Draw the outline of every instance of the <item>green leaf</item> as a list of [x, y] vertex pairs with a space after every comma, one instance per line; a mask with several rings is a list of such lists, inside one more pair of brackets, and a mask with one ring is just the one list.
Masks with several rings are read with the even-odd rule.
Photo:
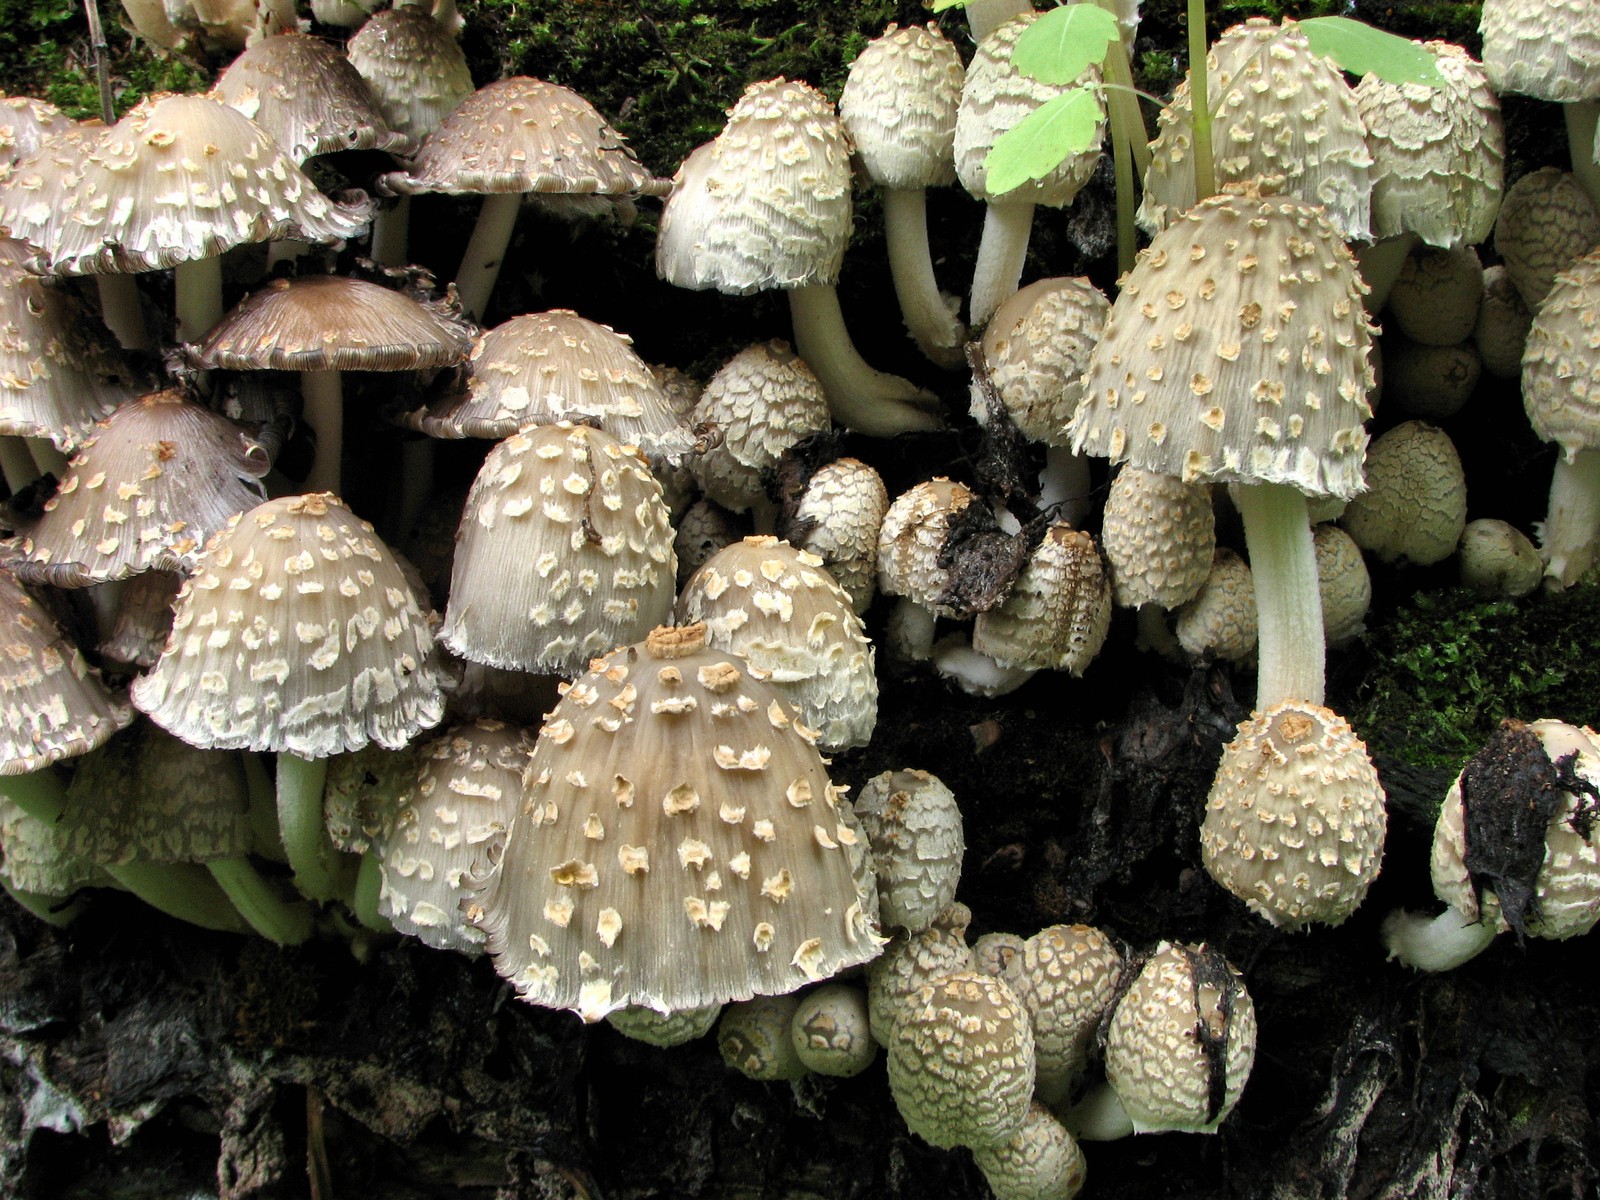
[[932, 8], [932, 12], [938, 13], [961, 7], [965, 7], [971, 0], [933, 0]]
[[1302, 21], [1298, 23], [1315, 54], [1332, 58], [1342, 69], [1356, 75], [1374, 74], [1392, 84], [1412, 83], [1435, 88], [1445, 87], [1446, 81], [1438, 69], [1434, 55], [1421, 44], [1375, 28], [1362, 22], [1343, 17], [1319, 17]]
[[1109, 46], [1121, 37], [1116, 18], [1107, 10], [1088, 2], [1067, 4], [1044, 13], [1020, 35], [1011, 62], [1019, 72], [1048, 84], [1064, 85], [1074, 83], [1088, 66], [1102, 62]]
[[1100, 106], [1093, 89], [1078, 86], [1050, 100], [998, 138], [985, 160], [987, 190], [995, 196], [1010, 191], [1029, 181], [1043, 178], [1068, 157], [1084, 152], [1093, 144], [1100, 117]]

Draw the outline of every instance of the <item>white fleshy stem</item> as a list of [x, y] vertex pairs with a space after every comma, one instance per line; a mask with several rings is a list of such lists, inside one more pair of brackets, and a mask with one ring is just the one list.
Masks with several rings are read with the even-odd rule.
[[315, 455], [313, 464], [302, 484], [307, 493], [327, 491], [339, 494], [341, 484], [342, 428], [343, 424], [341, 372], [336, 370], [301, 372], [303, 418], [315, 435]]
[[965, 9], [969, 27], [975, 43], [980, 42], [996, 27], [1015, 16], [1032, 11], [1032, 5], [1026, 0], [970, 0]]
[[1259, 654], [1256, 710], [1261, 711], [1289, 698], [1321, 706], [1324, 699], [1325, 644], [1320, 591], [1313, 541], [1304, 495], [1296, 488], [1281, 484], [1258, 483], [1236, 486], [1230, 491], [1244, 524], [1249, 561], [1255, 585], [1259, 625], [1258, 640]]
[[1600, 210], [1600, 163], [1596, 163], [1597, 126], [1600, 122], [1600, 100], [1590, 99], [1563, 104], [1573, 174], [1596, 208]]
[[99, 298], [102, 319], [124, 349], [143, 351], [153, 349], [153, 344], [143, 314], [137, 282], [133, 274], [119, 274], [96, 275], [96, 285]]
[[906, 663], [927, 661], [932, 652], [936, 618], [933, 612], [908, 597], [899, 597], [889, 615], [885, 629], [885, 643], [888, 654], [895, 661]]
[[519, 192], [486, 195], [456, 276], [455, 283], [464, 315], [470, 320], [478, 321], [485, 311], [503, 262], [523, 199]]
[[1136, 648], [1175, 661], [1183, 659], [1183, 650], [1168, 620], [1166, 610], [1154, 602], [1146, 602], [1136, 609]]
[[1381, 935], [1389, 957], [1417, 970], [1436, 972], [1451, 970], [1465, 963], [1488, 947], [1498, 932], [1493, 922], [1473, 921], [1454, 907], [1449, 907], [1435, 918], [1429, 918], [1403, 910], [1394, 911], [1383, 922]]
[[875, 370], [863, 360], [848, 334], [835, 288], [830, 284], [814, 284], [788, 289], [796, 347], [800, 356], [822, 382], [833, 419], [855, 431], [870, 436], [890, 436], [901, 432], [937, 430], [943, 426], [938, 416], [915, 405], [935, 403], [936, 398], [902, 378]]
[[1045, 464], [1039, 475], [1039, 504], [1042, 509], [1056, 505], [1059, 518], [1077, 527], [1088, 514], [1091, 483], [1089, 460], [1086, 455], [1076, 454], [1067, 445], [1048, 445]]
[[1546, 518], [1538, 529], [1545, 569], [1546, 586], [1552, 590], [1561, 590], [1571, 586], [1595, 563], [1600, 532], [1600, 451], [1591, 449], [1558, 458], [1552, 478]]
[[41, 476], [38, 467], [29, 451], [27, 443], [22, 437], [0, 434], [0, 470], [10, 491], [14, 495]]
[[178, 263], [175, 269], [175, 304], [178, 322], [177, 335], [180, 342], [198, 343], [221, 318], [223, 312], [222, 293], [222, 266], [220, 257], [214, 256], [206, 259]]
[[287, 751], [277, 755], [277, 807], [281, 835], [297, 889], [310, 900], [322, 902], [345, 895], [345, 859], [332, 844], [326, 830], [324, 810], [324, 789], [327, 767], [327, 759], [309, 760]]
[[396, 267], [405, 265], [408, 251], [408, 230], [412, 204], [410, 195], [400, 195], [394, 204], [381, 207], [375, 212], [371, 240], [371, 255], [374, 261], [383, 266]]
[[1134, 1125], [1117, 1094], [1108, 1082], [1101, 1081], [1093, 1086], [1080, 1101], [1061, 1115], [1062, 1124], [1080, 1141], [1105, 1141], [1116, 1140], [1134, 1134]]
[[922, 353], [938, 366], [951, 369], [964, 365], [965, 328], [939, 289], [932, 261], [926, 219], [926, 194], [923, 188], [884, 188], [881, 192], [890, 270], [904, 321]]
[[1036, 673], [1030, 669], [1006, 666], [973, 648], [964, 634], [957, 633], [941, 638], [931, 649], [931, 661], [941, 676], [955, 683], [967, 694], [987, 698], [1002, 696], [1014, 691], [1028, 681]]
[[1407, 258], [1420, 241], [1419, 235], [1409, 232], [1385, 238], [1357, 250], [1356, 254], [1361, 275], [1370, 290], [1363, 302], [1369, 315], [1382, 309], [1393, 286], [1400, 274]]
[[969, 304], [969, 322], [974, 329], [984, 326], [1002, 302], [1017, 291], [1024, 266], [1033, 223], [1034, 203], [1023, 200], [990, 200], [987, 206], [974, 273]]

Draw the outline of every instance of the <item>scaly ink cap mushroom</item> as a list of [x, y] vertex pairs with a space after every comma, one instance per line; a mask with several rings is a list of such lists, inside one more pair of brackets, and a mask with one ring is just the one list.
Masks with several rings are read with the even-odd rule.
[[1522, 176], [1507, 190], [1494, 228], [1494, 246], [1513, 285], [1529, 309], [1538, 312], [1557, 275], [1600, 243], [1600, 213], [1572, 175], [1553, 167], [1544, 167]]
[[1194, 598], [1209, 576], [1216, 544], [1214, 511], [1209, 486], [1125, 464], [1112, 480], [1103, 515], [1101, 537], [1116, 604], [1136, 608], [1149, 603], [1171, 610]]
[[836, 581], [850, 595], [853, 609], [863, 615], [876, 595], [878, 538], [890, 501], [880, 473], [859, 459], [846, 457], [823, 466], [810, 477], [787, 534], [793, 544], [818, 556]]
[[348, 41], [345, 49], [350, 62], [372, 90], [390, 130], [421, 138], [433, 132], [475, 87], [460, 45], [433, 18], [413, 7], [398, 7], [375, 13]]
[[1087, 1177], [1087, 1162], [1078, 1142], [1048, 1108], [1036, 1101], [1031, 1103], [1025, 1121], [1013, 1135], [994, 1146], [973, 1148], [973, 1158], [997, 1200], [1073, 1200], [1081, 1192]]
[[1035, 1037], [1038, 1094], [1051, 1104], [1066, 1098], [1076, 1080], [1087, 1069], [1094, 1036], [1117, 991], [1123, 968], [1122, 955], [1109, 937], [1096, 928], [1081, 924], [1048, 926], [1025, 940], [1014, 988], [1028, 1012]]
[[867, 835], [877, 876], [881, 918], [886, 926], [895, 926], [914, 933], [927, 929], [952, 902], [958, 885], [965, 846], [961, 814], [953, 793], [938, 778], [923, 770], [884, 771], [868, 780], [855, 800], [856, 813]]
[[875, 1059], [879, 1047], [870, 1034], [867, 1003], [862, 988], [850, 984], [830, 983], [811, 990], [801, 997], [790, 1022], [790, 1032], [795, 1054], [808, 1070], [831, 1077], [851, 1077], [865, 1071]]
[[1465, 526], [1467, 503], [1465, 474], [1461, 459], [1446, 431], [1425, 421], [1408, 421], [1392, 427], [1372, 442], [1367, 461], [1368, 490], [1351, 501], [1339, 523], [1363, 550], [1385, 563], [1427, 565], [1442, 561], [1453, 553]]
[[1022, 568], [1004, 601], [978, 614], [973, 625], [972, 648], [1006, 667], [1024, 670], [1059, 670], [1080, 676], [1102, 647], [1109, 631], [1113, 607], [1111, 586], [1095, 539], [1061, 521], [1050, 525]]

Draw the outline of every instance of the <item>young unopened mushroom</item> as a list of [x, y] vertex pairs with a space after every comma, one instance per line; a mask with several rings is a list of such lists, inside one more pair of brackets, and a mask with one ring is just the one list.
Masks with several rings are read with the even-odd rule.
[[624, 1036], [660, 1048], [669, 1048], [686, 1044], [703, 1036], [719, 1021], [724, 1005], [713, 1004], [691, 1009], [662, 1013], [646, 1007], [632, 1006], [615, 1010], [607, 1015], [606, 1022]]
[[791, 1020], [790, 1032], [795, 1054], [808, 1070], [831, 1077], [852, 1077], [866, 1070], [876, 1058], [878, 1046], [871, 1036], [866, 999], [860, 987], [833, 982], [816, 988], [802, 996]]
[[1468, 403], [1481, 375], [1481, 360], [1473, 344], [1467, 341], [1447, 346], [1428, 345], [1412, 341], [1395, 330], [1384, 337], [1384, 382], [1394, 410], [1425, 420], [1440, 421], [1455, 415]]
[[973, 952], [964, 939], [973, 914], [965, 905], [957, 901], [946, 906], [928, 927], [917, 932], [897, 934], [889, 943], [880, 957], [867, 967], [869, 1019], [873, 1036], [881, 1045], [888, 1045], [894, 1024], [906, 1010], [904, 1002], [924, 985], [952, 973], [976, 969]]
[[879, 588], [887, 595], [904, 597], [896, 611], [903, 621], [901, 649], [912, 659], [926, 658], [931, 650], [935, 618], [959, 615], [941, 602], [950, 579], [948, 568], [940, 564], [942, 549], [956, 519], [978, 498], [963, 484], [939, 476], [916, 485], [896, 498], [886, 511], [878, 537]]
[[1532, 321], [1532, 312], [1511, 280], [1505, 264], [1496, 264], [1484, 270], [1483, 296], [1471, 336], [1484, 370], [1497, 379], [1516, 379], [1520, 377], [1522, 356]]
[[1458, 548], [1460, 578], [1463, 585], [1489, 597], [1516, 598], [1529, 594], [1538, 587], [1543, 576], [1543, 562], [1533, 542], [1519, 530], [1502, 520], [1481, 518], [1468, 523], [1463, 531]]
[[1522, 176], [1506, 192], [1494, 229], [1494, 249], [1501, 259], [1507, 274], [1530, 311], [1538, 312], [1558, 273], [1600, 243], [1600, 211], [1571, 174], [1546, 166]]
[[1005, 667], [1027, 671], [1057, 670], [1080, 676], [1105, 643], [1113, 612], [1111, 585], [1094, 537], [1060, 521], [1050, 525], [1018, 574], [1010, 592], [1000, 604], [977, 614], [972, 631], [972, 649]]
[[1181, 648], [1196, 659], [1241, 662], [1254, 656], [1258, 640], [1258, 617], [1254, 576], [1248, 564], [1234, 550], [1219, 546], [1214, 553], [1211, 570], [1196, 595], [1174, 611], [1174, 631]]
[[796, 1049], [791, 1031], [800, 1001], [794, 994], [761, 996], [727, 1005], [718, 1024], [717, 1035], [718, 1049], [725, 1063], [748, 1078], [764, 1082], [791, 1081], [803, 1078], [809, 1071]]
[[791, 543], [818, 556], [841, 587], [849, 594], [854, 611], [863, 615], [876, 595], [879, 534], [890, 503], [882, 478], [874, 468], [858, 459], [845, 457], [823, 466], [811, 476], [785, 534]]
[[1048, 1108], [1036, 1101], [1031, 1104], [1023, 1123], [1009, 1138], [993, 1146], [973, 1148], [973, 1158], [997, 1200], [1072, 1200], [1081, 1192], [1087, 1177], [1087, 1161], [1075, 1138]]
[[1093, 927], [1081, 924], [1048, 926], [1025, 941], [1014, 987], [1028, 1012], [1034, 1033], [1037, 1070], [1036, 1095], [1052, 1105], [1067, 1099], [1075, 1083], [1087, 1068], [1093, 1042], [1102, 1018], [1116, 996], [1123, 970], [1122, 955], [1107, 935]]
[[1352, 499], [1339, 523], [1363, 550], [1385, 563], [1423, 565], [1439, 562], [1453, 553], [1466, 522], [1466, 480], [1461, 460], [1449, 436], [1439, 427], [1423, 421], [1409, 421], [1393, 427], [1374, 440], [1368, 452], [1367, 470], [1368, 490]]
[[1432, 346], [1455, 346], [1470, 337], [1483, 295], [1483, 269], [1473, 248], [1468, 244], [1451, 249], [1423, 249], [1407, 257], [1390, 292], [1386, 306], [1394, 328], [1410, 340]]
[[75, 919], [82, 907], [74, 897], [83, 888], [104, 884], [108, 879], [98, 867], [69, 853], [58, 822], [39, 819], [0, 793], [0, 886], [14, 901], [48, 923], [62, 928]]
[[1335, 525], [1324, 523], [1312, 527], [1327, 644], [1331, 647], [1342, 646], [1363, 633], [1372, 597], [1372, 582], [1360, 549], [1348, 534]]
[[881, 922], [914, 933], [929, 928], [952, 901], [958, 885], [965, 845], [961, 814], [953, 793], [936, 777], [919, 769], [880, 772], [863, 786], [855, 802], [855, 811], [867, 836], [878, 881]]
[[1116, 605], [1138, 609], [1142, 644], [1156, 650], [1168, 641], [1158, 610], [1173, 610], [1195, 598], [1209, 577], [1216, 548], [1215, 517], [1209, 485], [1149, 471], [1125, 464], [1112, 479], [1102, 518], [1101, 543]]

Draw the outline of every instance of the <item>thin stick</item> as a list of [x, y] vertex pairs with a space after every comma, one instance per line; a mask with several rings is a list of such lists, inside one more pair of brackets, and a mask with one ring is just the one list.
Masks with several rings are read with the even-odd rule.
[[94, 69], [99, 91], [102, 118], [107, 127], [116, 123], [116, 116], [108, 66], [109, 48], [105, 36], [97, 0], [84, 0], [84, 7], [88, 25]]

